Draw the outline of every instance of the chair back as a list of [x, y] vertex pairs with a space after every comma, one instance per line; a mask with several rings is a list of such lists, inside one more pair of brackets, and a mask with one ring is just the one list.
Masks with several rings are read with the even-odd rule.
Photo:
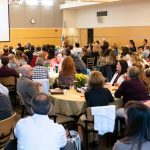
[[106, 133], [111, 132], [111, 134], [114, 130], [115, 121], [116, 115], [116, 109], [114, 105], [109, 105], [107, 106], [103, 106], [91, 107], [91, 112], [94, 117], [94, 129], [98, 131], [99, 131], [100, 136], [101, 135], [104, 135]]
[[17, 93], [17, 100], [18, 100], [22, 110], [21, 111], [21, 118], [23, 118], [25, 114], [25, 103], [22, 95], [18, 92]]
[[94, 67], [94, 63], [95, 59], [94, 57], [90, 58], [87, 58], [87, 68], [91, 68]]
[[16, 91], [16, 83], [17, 81], [15, 77], [11, 76], [9, 77], [0, 77], [0, 83], [7, 87], [9, 91]]
[[50, 79], [33, 79], [33, 82], [38, 82], [42, 84], [42, 88], [40, 85], [40, 90], [38, 91], [43, 92], [45, 92], [43, 93], [49, 94], [50, 85], [49, 80]]
[[24, 100], [22, 95], [18, 92], [17, 91], [18, 100], [21, 106], [25, 106]]
[[1, 121], [0, 122], [0, 148], [3, 148], [7, 143], [9, 139], [11, 134], [13, 131], [13, 126], [16, 115], [16, 112], [14, 115], [9, 118], [5, 119]]

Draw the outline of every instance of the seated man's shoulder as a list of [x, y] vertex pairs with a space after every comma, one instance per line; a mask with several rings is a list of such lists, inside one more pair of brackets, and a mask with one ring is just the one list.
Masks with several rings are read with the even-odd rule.
[[9, 101], [9, 97], [6, 95], [0, 92], [0, 98], [1, 100], [6, 99], [7, 100], [8, 99]]
[[22, 77], [18, 79], [18, 83], [29, 84], [33, 84], [34, 83], [31, 79]]

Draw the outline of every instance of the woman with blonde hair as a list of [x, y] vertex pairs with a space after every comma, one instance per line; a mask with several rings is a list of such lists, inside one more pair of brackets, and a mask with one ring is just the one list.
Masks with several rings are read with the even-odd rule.
[[110, 102], [114, 102], [114, 99], [110, 91], [106, 88], [104, 88], [105, 79], [101, 73], [102, 72], [95, 71], [94, 70], [91, 74], [89, 79], [87, 91], [85, 93], [85, 98], [87, 102], [88, 106], [88, 107], [105, 106], [109, 104]]
[[[88, 87], [85, 93], [85, 97], [87, 104], [88, 108], [89, 107], [106, 106], [109, 105], [110, 102], [114, 102], [114, 98], [109, 90], [110, 89], [104, 88], [105, 79], [102, 74], [101, 72], [97, 71], [93, 71], [90, 76], [89, 79], [88, 83]], [[78, 125], [78, 131], [80, 135], [81, 139], [82, 142], [83, 140], [83, 129], [84, 125], [83, 122], [85, 119], [86, 118], [85, 115], [82, 115], [79, 120]], [[94, 146], [97, 146], [98, 144], [98, 134], [94, 134], [93, 141], [91, 144]], [[88, 120], [89, 120], [93, 121], [93, 117], [92, 117], [90, 112], [87, 112], [87, 116]]]
[[142, 59], [140, 59], [139, 54], [137, 52], [133, 52], [131, 55], [131, 59], [128, 61], [128, 65], [131, 66], [134, 64], [141, 64], [144, 68], [144, 65]]
[[62, 63], [62, 67], [60, 72], [59, 73], [58, 81], [59, 85], [65, 85], [70, 86], [74, 84], [75, 74], [76, 73], [75, 68], [74, 62], [72, 58], [73, 57], [68, 56], [66, 57], [65, 58]]

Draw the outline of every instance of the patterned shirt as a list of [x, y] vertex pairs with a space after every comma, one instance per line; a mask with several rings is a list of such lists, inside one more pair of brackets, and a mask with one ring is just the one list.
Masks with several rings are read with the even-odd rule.
[[35, 66], [33, 69], [33, 75], [32, 79], [48, 79], [49, 78], [48, 69], [46, 67], [42, 66]]

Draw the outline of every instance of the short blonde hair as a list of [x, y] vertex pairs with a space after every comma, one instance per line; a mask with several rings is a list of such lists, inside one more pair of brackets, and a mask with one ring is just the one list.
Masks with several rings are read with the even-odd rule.
[[96, 88], [101, 87], [103, 87], [105, 82], [105, 78], [103, 76], [101, 72], [97, 71], [93, 71], [90, 76], [89, 78], [88, 85], [89, 90], [90, 89], [96, 87]]

